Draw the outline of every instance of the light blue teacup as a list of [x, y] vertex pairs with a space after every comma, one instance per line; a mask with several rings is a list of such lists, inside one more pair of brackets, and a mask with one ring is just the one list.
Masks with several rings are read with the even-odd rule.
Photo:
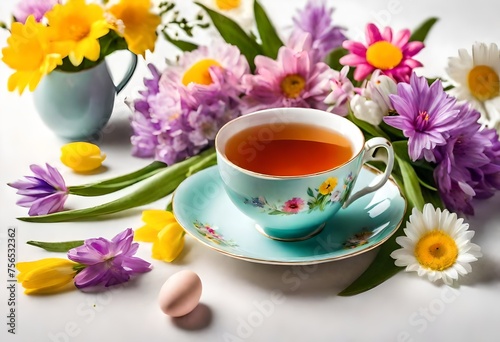
[[[360, 129], [350, 121], [337, 115], [319, 110], [302, 108], [277, 108], [257, 112], [240, 117], [227, 123], [218, 133], [215, 143], [219, 170], [226, 193], [239, 210], [256, 222], [256, 228], [267, 237], [283, 241], [298, 241], [312, 237], [323, 229], [327, 221], [341, 209], [346, 207], [359, 198], [382, 187], [390, 176], [394, 161], [394, 154], [391, 144], [386, 139], [378, 137], [366, 141]], [[226, 147], [229, 139], [246, 128], [267, 124], [264, 134], [268, 137], [288, 123], [306, 124], [328, 129], [347, 138], [353, 151], [351, 159], [341, 165], [323, 172], [302, 176], [275, 176], [263, 174], [244, 169], [229, 160], [226, 154]], [[373, 154], [378, 147], [387, 150], [386, 169], [376, 183], [363, 188], [355, 193], [350, 194], [364, 163], [373, 159]]]

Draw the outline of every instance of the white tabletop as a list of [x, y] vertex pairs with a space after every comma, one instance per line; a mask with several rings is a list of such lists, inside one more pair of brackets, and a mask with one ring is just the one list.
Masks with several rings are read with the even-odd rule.
[[[124, 97], [135, 97], [147, 73], [146, 62], [162, 63], [165, 56], [172, 56], [176, 50], [160, 39], [155, 53], [142, 60], [131, 82], [116, 99], [114, 113], [98, 144], [107, 155], [105, 173], [84, 176], [75, 174], [59, 162], [59, 150], [63, 142], [44, 126], [33, 107], [31, 94], [27, 91], [23, 96], [7, 92], [8, 68], [0, 62], [0, 318], [0, 341], [341, 341], [497, 341], [500, 312], [500, 237], [500, 196], [476, 204], [476, 216], [468, 219], [476, 235], [472, 241], [482, 246], [484, 257], [472, 264], [473, 272], [463, 279], [457, 289], [431, 283], [413, 273], [400, 273], [375, 289], [353, 297], [338, 297], [338, 293], [362, 273], [374, 257], [376, 250], [349, 259], [313, 266], [279, 266], [255, 264], [230, 258], [207, 248], [190, 237], [186, 237], [186, 248], [178, 261], [170, 264], [151, 259], [151, 244], [141, 243], [138, 255], [154, 264], [154, 270], [125, 285], [101, 294], [87, 294], [76, 291], [50, 296], [26, 296], [19, 284], [16, 293], [16, 335], [8, 333], [9, 312], [7, 283], [7, 229], [16, 228], [18, 262], [62, 255], [47, 252], [25, 244], [26, 240], [74, 240], [101, 236], [109, 238], [128, 227], [141, 227], [141, 210], [147, 208], [164, 208], [166, 199], [107, 218], [69, 223], [41, 224], [20, 222], [15, 218], [26, 215], [26, 209], [14, 205], [19, 196], [5, 184], [29, 173], [29, 164], [47, 162], [61, 170], [69, 186], [123, 174], [138, 169], [151, 161], [132, 157], [129, 139], [128, 108], [123, 104]], [[470, 48], [475, 41], [499, 43], [500, 21], [500, 3], [486, 0], [459, 1], [337, 0], [335, 18], [339, 24], [349, 28], [348, 36], [359, 36], [366, 22], [371, 21], [396, 28], [412, 28], [430, 16], [440, 17], [427, 42], [427, 48], [417, 56], [426, 66], [418, 72], [427, 76], [443, 76], [448, 56], [455, 56], [459, 48]], [[199, 312], [211, 318], [205, 327], [193, 327], [185, 320], [172, 320], [161, 312], [157, 303], [158, 290], [170, 275], [182, 269], [190, 269], [198, 273], [203, 283], [202, 306]], [[272, 19], [282, 28], [290, 27], [292, 15], [305, 0], [283, 1], [261, 0]], [[119, 193], [95, 198], [69, 197], [67, 208], [80, 208], [102, 203], [130, 191], [126, 190]], [[0, 20], [7, 21], [15, 0], [1, 0], [0, 5]], [[0, 32], [0, 45], [5, 46], [6, 32]], [[127, 58], [122, 54], [113, 59]]]

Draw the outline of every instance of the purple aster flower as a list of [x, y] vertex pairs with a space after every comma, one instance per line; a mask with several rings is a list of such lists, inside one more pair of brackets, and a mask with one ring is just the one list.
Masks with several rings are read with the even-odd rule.
[[64, 180], [59, 171], [46, 163], [46, 170], [38, 165], [31, 165], [30, 168], [35, 176], [25, 176], [25, 180], [19, 180], [8, 185], [14, 188], [18, 189], [17, 194], [23, 196], [17, 203], [19, 206], [31, 208], [28, 214], [31, 216], [44, 215], [62, 210], [68, 194], [68, 190], [65, 184]]
[[456, 127], [449, 131], [449, 137], [446, 144], [436, 147], [434, 151], [435, 159], [438, 164], [434, 172], [434, 176], [442, 199], [447, 208], [459, 212], [471, 215], [475, 212], [470, 201], [474, 198], [481, 199], [491, 197], [500, 187], [500, 143], [498, 139], [498, 135], [494, 129], [482, 128], [477, 121], [481, 114], [468, 104], [456, 105], [459, 112], [456, 118]]
[[344, 28], [333, 25], [332, 16], [334, 9], [326, 6], [325, 1], [309, 0], [304, 9], [298, 12], [293, 19], [295, 25], [290, 39], [295, 40], [304, 33], [310, 33], [312, 40], [311, 48], [314, 52], [314, 58], [315, 62], [323, 61], [328, 54], [336, 48], [340, 47], [346, 38], [343, 33]]
[[399, 115], [393, 116], [387, 116], [383, 118], [386, 123], [401, 130], [408, 139], [408, 146], [410, 158], [415, 161], [423, 157], [428, 161], [436, 161], [433, 152], [434, 147], [446, 144], [449, 135], [449, 131], [457, 125], [456, 120], [459, 111], [455, 106], [457, 100], [446, 94], [443, 89], [441, 82], [438, 80], [429, 86], [425, 77], [418, 77], [414, 72], [410, 79], [410, 83], [399, 83], [397, 86], [397, 94], [389, 96], [393, 106]]
[[147, 272], [151, 270], [151, 264], [133, 255], [138, 251], [139, 243], [133, 243], [133, 230], [129, 228], [114, 237], [111, 241], [103, 238], [93, 238], [85, 240], [83, 245], [72, 249], [68, 251], [68, 258], [86, 267], [76, 275], [74, 279], [76, 287], [80, 289], [89, 288], [93, 288], [102, 286], [107, 287], [127, 282], [133, 275]]
[[46, 12], [50, 10], [57, 4], [62, 2], [59, 0], [21, 0], [15, 7], [13, 13], [15, 20], [24, 24], [29, 15], [33, 15], [36, 21], [40, 22], [44, 16]]

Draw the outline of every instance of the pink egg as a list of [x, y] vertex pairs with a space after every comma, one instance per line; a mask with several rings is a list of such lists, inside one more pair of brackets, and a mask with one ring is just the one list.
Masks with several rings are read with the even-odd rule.
[[164, 313], [172, 317], [178, 317], [183, 316], [191, 312], [198, 305], [202, 291], [202, 284], [198, 275], [190, 270], [182, 270], [170, 276], [160, 289], [158, 301], [161, 309]]

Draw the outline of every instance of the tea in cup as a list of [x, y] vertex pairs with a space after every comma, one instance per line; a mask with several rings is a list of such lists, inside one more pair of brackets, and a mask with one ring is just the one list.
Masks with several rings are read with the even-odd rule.
[[[394, 153], [390, 142], [383, 138], [373, 138], [366, 142], [360, 129], [350, 121], [335, 114], [313, 109], [301, 108], [276, 108], [248, 114], [231, 121], [221, 128], [215, 142], [219, 170], [226, 192], [231, 200], [239, 210], [256, 222], [256, 228], [265, 235], [271, 238], [284, 241], [296, 241], [309, 238], [320, 232], [331, 217], [357, 199], [382, 187], [390, 176], [394, 160]], [[371, 160], [376, 148], [383, 148], [387, 150], [386, 168], [382, 176], [376, 183], [351, 194], [352, 189], [364, 163]]]

